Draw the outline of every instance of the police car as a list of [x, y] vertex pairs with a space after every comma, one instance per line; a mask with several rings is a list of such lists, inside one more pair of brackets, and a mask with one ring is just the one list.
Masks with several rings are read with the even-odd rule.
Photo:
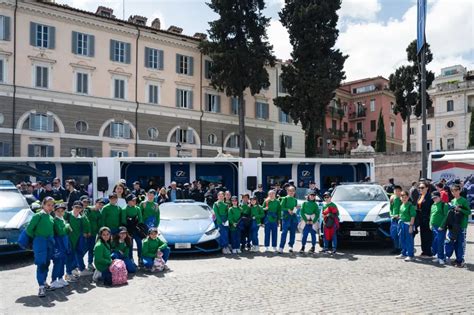
[[390, 240], [390, 226], [389, 199], [385, 191], [382, 186], [375, 184], [365, 184], [343, 184], [336, 187], [332, 195], [332, 202], [336, 204], [339, 210], [340, 226], [338, 233], [340, 239], [356, 241], [363, 240]]
[[15, 186], [14, 184], [9, 181], [4, 180], [0, 180], [0, 255], [14, 254], [25, 251], [18, 246], [17, 241], [21, 230], [25, 228], [31, 219], [34, 213], [31, 210], [26, 199]]

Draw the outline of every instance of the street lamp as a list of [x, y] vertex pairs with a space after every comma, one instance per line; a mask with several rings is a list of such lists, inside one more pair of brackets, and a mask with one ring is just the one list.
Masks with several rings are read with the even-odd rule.
[[182, 147], [180, 143], [178, 142], [176, 145], [177, 157], [180, 157], [180, 152], [182, 151]]

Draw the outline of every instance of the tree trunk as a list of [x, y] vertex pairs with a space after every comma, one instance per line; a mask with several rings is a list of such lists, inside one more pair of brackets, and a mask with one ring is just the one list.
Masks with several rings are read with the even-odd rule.
[[315, 157], [316, 155], [316, 132], [315, 127], [313, 122], [311, 122], [310, 121], [308, 130], [306, 131], [305, 152], [305, 157]]
[[238, 103], [239, 123], [239, 157], [244, 158], [245, 158], [246, 139], [245, 134], [245, 108], [243, 100], [243, 92], [242, 94], [238, 96]]

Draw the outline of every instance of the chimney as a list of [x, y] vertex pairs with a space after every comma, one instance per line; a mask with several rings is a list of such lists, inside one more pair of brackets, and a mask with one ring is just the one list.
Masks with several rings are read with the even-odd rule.
[[142, 16], [136, 15], [134, 15], [129, 17], [128, 22], [130, 22], [138, 25], [145, 26], [146, 26], [147, 18]]
[[175, 26], [173, 26], [173, 25], [169, 27], [168, 30], [170, 32], [176, 33], [177, 34], [181, 34], [183, 30], [182, 28]]
[[102, 6], [99, 6], [97, 9], [95, 14], [101, 16], [109, 18], [115, 18], [115, 16], [113, 14], [113, 9]]
[[207, 38], [207, 35], [203, 33], [198, 33], [200, 32], [196, 33], [195, 33], [193, 37], [197, 39], [204, 40], [208, 39]]
[[161, 23], [159, 18], [155, 18], [152, 22], [151, 27], [155, 29], [160, 30], [161, 26]]

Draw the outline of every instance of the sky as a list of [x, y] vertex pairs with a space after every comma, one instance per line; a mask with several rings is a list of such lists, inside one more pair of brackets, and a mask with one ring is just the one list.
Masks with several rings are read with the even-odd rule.
[[[343, 0], [339, 15], [338, 28], [340, 32], [336, 47], [349, 56], [345, 63], [346, 81], [356, 80], [381, 75], [387, 78], [398, 67], [407, 63], [405, 49], [412, 40], [416, 38], [416, 0]], [[460, 64], [474, 71], [474, 0], [428, 0], [428, 10], [426, 35], [435, 59], [426, 68], [438, 74], [442, 67]], [[148, 18], [148, 25], [155, 18], [160, 18], [163, 29], [173, 25], [183, 28], [183, 33], [189, 35], [199, 32], [205, 33], [209, 27], [208, 22], [214, 20], [218, 17], [206, 4], [203, 0], [55, 0], [59, 3], [94, 12], [100, 4], [112, 8], [117, 18], [128, 17], [132, 15], [141, 15]], [[284, 5], [284, 0], [267, 0], [264, 14], [271, 19], [267, 32], [275, 54], [278, 59], [286, 60], [291, 58], [291, 47], [286, 30], [279, 21], [278, 13]]]

